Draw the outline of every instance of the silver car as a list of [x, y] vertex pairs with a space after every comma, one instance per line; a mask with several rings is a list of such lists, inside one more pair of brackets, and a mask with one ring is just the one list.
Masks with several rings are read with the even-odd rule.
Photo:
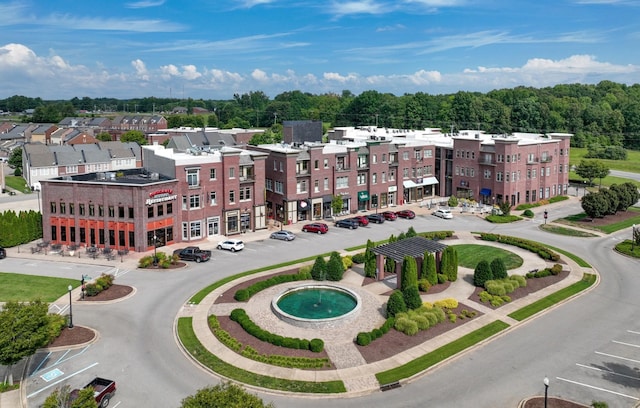
[[280, 230], [282, 231], [277, 231], [272, 233], [270, 236], [271, 239], [278, 239], [280, 240], [291, 241], [295, 239], [295, 234], [290, 231], [284, 230]]

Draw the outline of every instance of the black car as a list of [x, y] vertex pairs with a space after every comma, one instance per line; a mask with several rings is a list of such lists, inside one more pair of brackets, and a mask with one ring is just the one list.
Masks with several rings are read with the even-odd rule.
[[385, 218], [383, 214], [379, 214], [375, 213], [376, 214], [371, 214], [367, 215], [368, 220], [372, 223], [382, 224], [385, 220]]
[[338, 220], [335, 224], [336, 227], [339, 227], [353, 229], [357, 229], [360, 223], [356, 220], [351, 218], [349, 219], [344, 219]]
[[0, 247], [0, 259], [2, 259], [6, 258], [6, 250], [2, 247]]

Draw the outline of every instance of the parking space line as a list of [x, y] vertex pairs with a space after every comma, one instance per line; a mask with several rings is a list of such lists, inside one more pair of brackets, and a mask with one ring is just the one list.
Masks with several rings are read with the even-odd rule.
[[42, 392], [56, 385], [85, 371], [90, 369], [95, 366], [99, 364], [97, 361], [89, 366], [74, 373], [70, 374], [70, 375], [55, 382], [32, 393], [28, 395], [27, 394], [27, 398], [30, 398], [37, 395]]
[[39, 371], [43, 364], [45, 364], [47, 360], [48, 360], [52, 353], [50, 352], [48, 352], [44, 359], [38, 365], [30, 376], [32, 376]]
[[632, 347], [639, 348], [640, 348], [640, 345], [634, 344], [612, 340], [612, 342], [618, 344]]
[[597, 367], [589, 366], [578, 363], [575, 364], [578, 366], [587, 369], [596, 370], [594, 371], [604, 372], [617, 376], [635, 380], [640, 381], [640, 378], [623, 374], [617, 373], [611, 370], [598, 368]]
[[71, 352], [71, 349], [68, 349], [67, 351], [62, 354], [54, 364], [55, 365], [59, 364], [62, 360], [63, 361], [67, 354]]
[[640, 360], [636, 360], [610, 354], [596, 351], [595, 354], [597, 354], [608, 357], [615, 358], [619, 359], [636, 363], [640, 363]]
[[627, 330], [628, 333], [635, 334], [640, 334], [640, 332], [629, 330]]
[[625, 394], [613, 391], [583, 383], [559, 377], [556, 377], [556, 379], [567, 382], [572, 384], [577, 385], [596, 390], [620, 396], [634, 400], [638, 401], [640, 399], [635, 397]]

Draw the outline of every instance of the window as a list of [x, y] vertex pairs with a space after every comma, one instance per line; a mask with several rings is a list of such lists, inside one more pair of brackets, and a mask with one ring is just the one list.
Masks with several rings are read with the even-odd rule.
[[455, 175], [460, 175], [460, 168], [461, 167], [457, 166], [455, 168]]
[[550, 173], [551, 167], [547, 167], [546, 170], [546, 176], [549, 177], [550, 175]]
[[372, 156], [372, 163], [375, 164], [377, 163], [377, 156], [378, 155], [374, 154]]
[[89, 216], [94, 216], [95, 214], [95, 206], [93, 204], [89, 204]]
[[115, 218], [115, 210], [114, 206], [110, 205], [109, 207], [108, 205], [108, 217], [113, 218]]
[[277, 171], [277, 162], [278, 161], [274, 160], [273, 165], [273, 170], [276, 171]]
[[240, 198], [239, 196], [240, 201], [246, 201], [251, 200], [251, 187], [242, 187], [244, 188], [240, 188], [239, 194], [240, 192]]
[[324, 182], [323, 186], [324, 190], [329, 190], [329, 180], [328, 178], [324, 178]]
[[235, 190], [230, 190], [229, 193], [229, 203], [235, 203]]
[[57, 227], [55, 226], [51, 226], [51, 236], [52, 240], [57, 240]]
[[503, 173], [501, 172], [497, 172], [496, 175], [496, 181], [501, 182], [502, 182], [503, 178]]
[[342, 177], [337, 177], [336, 182], [336, 189], [348, 188], [348, 177], [344, 176]]
[[60, 202], [59, 206], [60, 214], [66, 214], [66, 204], [64, 202]]
[[424, 167], [423, 172], [424, 175], [429, 175], [433, 174], [433, 167], [432, 165], [428, 165]]
[[358, 173], [357, 176], [357, 185], [362, 185], [366, 184], [366, 173]]
[[516, 180], [517, 182], [516, 176], [516, 172], [512, 172], [511, 176], [511, 180], [515, 182]]
[[389, 174], [388, 180], [391, 182], [395, 180], [395, 170], [391, 170], [390, 169]]
[[75, 211], [75, 207], [74, 203], [69, 203], [69, 213], [70, 215], [74, 215]]
[[200, 195], [191, 195], [189, 198], [189, 206], [191, 209], [200, 208]]
[[386, 154], [382, 154], [382, 162], [385, 163], [387, 162], [387, 156]]
[[377, 175], [378, 174], [374, 173], [372, 175], [372, 184], [377, 184]]
[[527, 162], [529, 163], [533, 163], [535, 161], [535, 157], [533, 153], [529, 153], [527, 158]]
[[498, 154], [497, 158], [497, 162], [503, 162], [504, 160], [504, 156], [502, 154]]
[[53, 215], [54, 214], [56, 213], [56, 209], [57, 207], [55, 202], [50, 202], [50, 211]]
[[319, 192], [319, 181], [317, 178], [314, 182], [314, 192]]
[[536, 178], [537, 174], [537, 169], [533, 168], [535, 169], [532, 169], [532, 178]]
[[210, 171], [210, 180], [214, 180], [217, 179], [217, 173], [215, 168], [211, 168]]
[[84, 216], [85, 214], [85, 204], [79, 204], [79, 214], [80, 216]]
[[187, 169], [187, 183], [190, 188], [199, 186], [199, 170], [197, 169]]
[[200, 238], [202, 235], [201, 221], [195, 221], [190, 223], [190, 238]]
[[491, 179], [491, 170], [485, 169], [483, 173], [484, 173], [484, 179]]
[[[166, 212], [168, 215], [173, 213], [173, 209], [172, 211], [173, 206], [172, 203], [167, 203], [166, 208], [167, 211]], [[133, 209], [131, 209], [131, 215], [133, 215]], [[133, 217], [134, 216], [130, 217], [133, 218]], [[129, 244], [132, 245], [134, 244]], [[131, 243], [131, 240], [130, 241]]]
[[509, 183], [508, 182], [510, 181], [509, 172], [506, 172], [505, 175], [505, 182]]
[[409, 178], [409, 169], [407, 168], [403, 168], [403, 178]]
[[433, 151], [430, 149], [428, 149], [424, 151], [424, 157], [430, 158], [433, 157]]
[[314, 169], [318, 170], [319, 168], [319, 162], [320, 161], [316, 160], [314, 162]]
[[70, 166], [66, 166], [65, 171], [67, 173], [78, 173], [78, 166], [76, 165], [72, 165]]
[[417, 161], [420, 161], [422, 158], [422, 152], [418, 150], [414, 151], [414, 156]]
[[229, 167], [229, 178], [231, 179], [235, 178], [235, 167]]
[[382, 172], [381, 175], [381, 181], [382, 183], [386, 183], [386, 172]]
[[265, 181], [265, 189], [268, 191], [273, 191], [273, 180], [269, 178], [266, 178]]
[[147, 207], [148, 214], [148, 218], [153, 218], [154, 216], [154, 207], [152, 206], [148, 206], [150, 207]]
[[182, 209], [185, 210], [187, 209], [187, 205], [188, 201], [187, 200], [187, 196], [182, 196]]
[[329, 166], [329, 161], [326, 157], [324, 160], [324, 167], [326, 170]]
[[275, 181], [275, 190], [274, 190], [276, 193], [283, 194], [284, 189], [283, 187], [283, 183], [280, 181]]
[[132, 207], [128, 207], [128, 218], [130, 219], [134, 219], [134, 208]]
[[280, 162], [279, 164], [280, 166], [278, 167], [280, 167], [279, 171], [282, 172], [283, 172], [284, 169], [283, 162]]
[[100, 217], [104, 217], [104, 206], [102, 205], [98, 205], [98, 216]]
[[511, 156], [510, 155], [506, 155], [506, 162], [509, 163], [510, 161]]
[[164, 206], [161, 204], [157, 206], [157, 216], [159, 217], [164, 215]]
[[527, 179], [531, 179], [531, 169], [527, 169]]
[[405, 151], [403, 153], [403, 160], [409, 160], [409, 152]]
[[125, 208], [123, 206], [119, 206], [118, 209], [118, 217], [121, 218], [125, 218]]
[[307, 192], [307, 180], [297, 180], [296, 185], [296, 190], [298, 194]]
[[217, 205], [217, 195], [215, 191], [212, 191], [209, 193], [209, 197], [210, 205], [213, 206]]

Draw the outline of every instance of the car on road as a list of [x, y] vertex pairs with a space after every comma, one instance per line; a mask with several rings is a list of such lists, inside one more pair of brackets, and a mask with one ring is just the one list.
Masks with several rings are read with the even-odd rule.
[[395, 221], [397, 218], [397, 216], [395, 212], [391, 211], [385, 211], [381, 213], [387, 221]]
[[359, 226], [366, 226], [369, 224], [369, 220], [366, 216], [358, 215], [360, 216], [355, 216], [350, 219], [356, 220], [359, 224]]
[[375, 214], [371, 214], [367, 215], [367, 219], [370, 220], [368, 221], [374, 223], [379, 224], [383, 223], [385, 221], [385, 217], [381, 214], [373, 213]]
[[435, 211], [434, 211], [433, 215], [445, 219], [452, 219], [453, 217], [453, 215], [451, 211], [447, 209], [439, 209]]
[[[188, 247], [177, 249], [172, 254], [180, 259], [183, 260], [195, 261], [197, 263], [204, 262], [208, 261], [211, 257], [211, 250], [202, 250], [196, 246], [188, 246]], [[157, 262], [156, 258], [153, 262]]]
[[313, 233], [324, 234], [328, 232], [329, 228], [327, 224], [323, 223], [311, 223], [303, 226], [302, 229], [303, 232], [309, 232]]
[[415, 217], [415, 212], [411, 210], [399, 210], [401, 211], [396, 211], [396, 213], [397, 217], [401, 218], [410, 219], [414, 219]]
[[2, 247], [0, 247], [0, 259], [2, 259], [6, 258], [6, 250]]
[[359, 222], [352, 218], [348, 218], [350, 219], [344, 219], [338, 220], [335, 224], [336, 227], [346, 228], [353, 229], [357, 229], [359, 226]]
[[291, 241], [295, 239], [295, 235], [293, 232], [286, 230], [280, 230], [282, 231], [277, 231], [272, 233], [270, 236], [271, 239], [276, 239], [288, 241]]
[[236, 239], [228, 239], [218, 243], [217, 248], [217, 249], [222, 250], [228, 250], [232, 252], [240, 251], [240, 250], [244, 249], [244, 243], [242, 240]]

